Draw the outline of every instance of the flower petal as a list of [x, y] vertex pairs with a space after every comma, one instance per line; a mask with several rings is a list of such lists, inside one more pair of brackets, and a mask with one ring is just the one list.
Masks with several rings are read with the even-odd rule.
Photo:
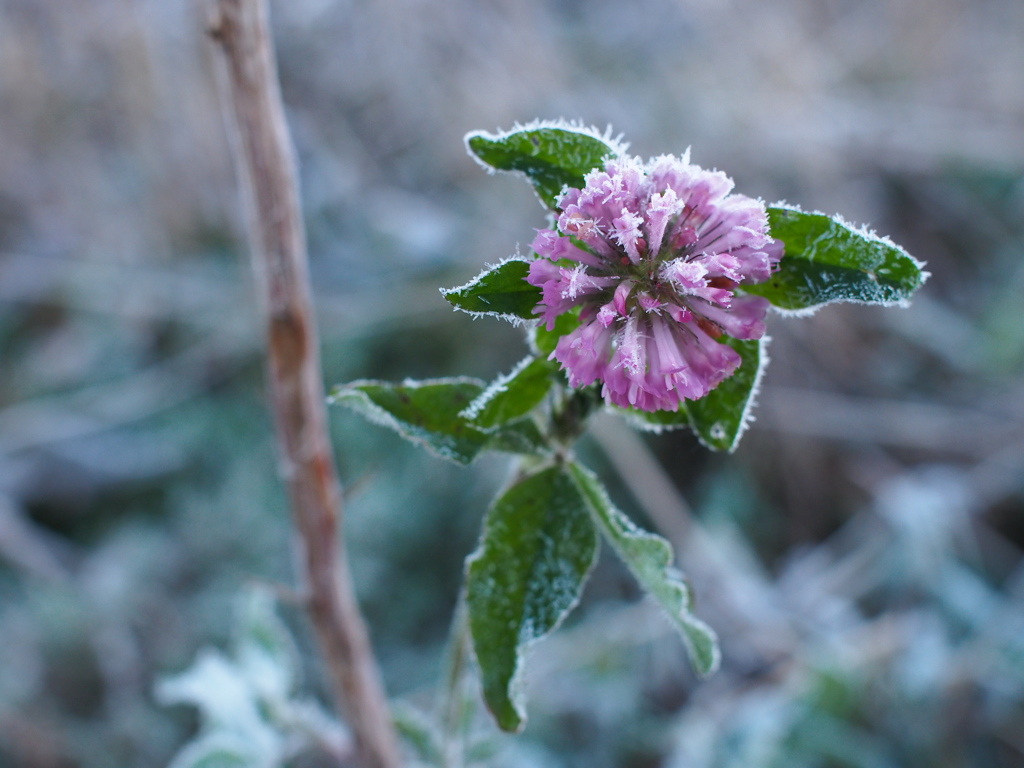
[[728, 310], [713, 305], [707, 304], [695, 310], [698, 314], [702, 315], [716, 324], [727, 334], [733, 338], [746, 340], [762, 338], [766, 330], [764, 320], [769, 304], [768, 300], [757, 296], [740, 295], [733, 298]]

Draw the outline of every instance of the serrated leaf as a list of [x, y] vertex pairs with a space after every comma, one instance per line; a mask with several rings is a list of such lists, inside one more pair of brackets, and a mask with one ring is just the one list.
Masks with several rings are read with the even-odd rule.
[[525, 712], [517, 684], [526, 647], [555, 629], [577, 602], [597, 555], [599, 540], [585, 502], [575, 482], [562, 467], [555, 466], [527, 474], [502, 493], [487, 512], [481, 544], [467, 562], [466, 589], [470, 631], [481, 674], [485, 701], [501, 729], [517, 732], [525, 723]]
[[616, 409], [639, 427], [653, 432], [688, 427], [692, 429], [704, 446], [712, 450], [734, 450], [750, 420], [750, 414], [766, 360], [765, 348], [768, 342], [766, 337], [759, 340], [739, 340], [724, 336], [721, 341], [740, 353], [741, 365], [737, 370], [703, 398], [693, 401], [687, 401], [676, 411], [661, 411], [647, 412], [632, 408]]
[[347, 405], [374, 422], [392, 429], [408, 439], [422, 445], [435, 455], [464, 464], [470, 463], [484, 448], [490, 439], [488, 434], [473, 426], [459, 414], [485, 389], [482, 381], [466, 378], [451, 378], [421, 381], [407, 380], [400, 384], [377, 381], [358, 381], [335, 388], [329, 398], [329, 403]]
[[602, 167], [606, 159], [620, 154], [620, 147], [608, 137], [603, 138], [594, 131], [572, 126], [537, 125], [528, 126], [498, 135], [481, 132], [469, 133], [466, 138], [467, 147], [471, 154], [487, 167], [502, 171], [518, 172], [526, 175], [545, 207], [554, 209], [556, 200], [565, 186], [583, 188], [585, 174], [595, 168]]
[[831, 302], [853, 302], [889, 305], [905, 302], [927, 277], [916, 260], [892, 242], [852, 227], [839, 219], [819, 213], [809, 213], [781, 206], [772, 206], [767, 208], [771, 236], [784, 242], [784, 254], [777, 271], [764, 283], [742, 286], [744, 291], [765, 297], [776, 307], [786, 310], [806, 310]]
[[613, 505], [602, 484], [590, 471], [578, 464], [574, 463], [568, 465], [568, 470], [584, 498], [597, 526], [642, 587], [662, 608], [682, 637], [694, 669], [702, 677], [716, 670], [721, 659], [717, 638], [713, 630], [692, 613], [692, 597], [680, 574], [671, 567], [673, 554], [670, 543], [659, 536], [642, 530]]
[[547, 450], [546, 440], [531, 419], [521, 419], [509, 422], [498, 429], [485, 431], [472, 424], [461, 414], [485, 389], [481, 380], [461, 377], [420, 381], [407, 380], [400, 384], [363, 380], [335, 387], [328, 398], [329, 403], [349, 406], [373, 422], [392, 429], [404, 437], [424, 447], [434, 455], [468, 465], [482, 452], [488, 450], [511, 453], [540, 454]]
[[541, 402], [552, 386], [552, 377], [558, 369], [558, 365], [548, 360], [531, 356], [521, 361], [510, 373], [497, 379], [477, 398], [467, 408], [463, 415], [478, 427], [488, 429], [500, 426], [525, 415]]
[[510, 320], [531, 319], [537, 316], [532, 312], [542, 298], [541, 289], [526, 282], [530, 263], [516, 259], [509, 259], [494, 267], [490, 267], [465, 285], [441, 291], [443, 296], [458, 309], [473, 314], [494, 316]]

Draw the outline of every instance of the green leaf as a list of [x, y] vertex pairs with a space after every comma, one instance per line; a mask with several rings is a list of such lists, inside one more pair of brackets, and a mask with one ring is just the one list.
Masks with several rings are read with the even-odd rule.
[[490, 169], [523, 173], [528, 178], [543, 204], [550, 209], [555, 209], [555, 202], [564, 187], [583, 188], [584, 177], [589, 171], [603, 166], [605, 159], [619, 155], [624, 148], [606, 134], [602, 136], [595, 130], [567, 124], [551, 124], [537, 123], [514, 129], [510, 132], [494, 135], [484, 132], [474, 132], [466, 136], [467, 149], [477, 160]]
[[745, 292], [766, 297], [775, 307], [786, 310], [806, 310], [832, 302], [853, 302], [888, 305], [905, 302], [927, 277], [920, 263], [891, 241], [852, 227], [839, 219], [819, 213], [808, 213], [787, 207], [773, 206], [768, 209], [771, 236], [784, 242], [784, 254], [777, 271], [764, 283], [741, 286]]
[[502, 424], [499, 428], [488, 429], [486, 433], [488, 440], [485, 446], [486, 450], [510, 453], [541, 455], [549, 452], [548, 442], [532, 418], [526, 417]]
[[234, 631], [234, 656], [238, 665], [251, 678], [260, 680], [263, 694], [286, 698], [292, 690], [299, 676], [301, 666], [300, 655], [286, 626], [276, 614], [276, 598], [268, 586], [254, 585], [246, 589], [237, 601]]
[[579, 315], [580, 307], [574, 308], [556, 317], [552, 330], [548, 331], [543, 323], [535, 326], [532, 335], [532, 346], [536, 348], [537, 354], [546, 357], [553, 352], [560, 338], [574, 330], [580, 324]]
[[767, 357], [765, 351], [768, 340], [739, 340], [724, 336], [721, 341], [740, 353], [741, 365], [737, 370], [703, 398], [685, 403], [690, 425], [700, 440], [707, 448], [718, 451], [735, 449], [743, 432], [746, 428]]
[[768, 339], [744, 341], [724, 336], [721, 341], [740, 353], [741, 365], [737, 370], [703, 398], [693, 401], [687, 401], [676, 411], [661, 411], [647, 412], [632, 408], [616, 409], [641, 428], [656, 432], [690, 426], [704, 446], [712, 450], [734, 450], [750, 419], [750, 413], [767, 358], [764, 352]]
[[506, 320], [535, 319], [534, 308], [540, 302], [542, 295], [541, 289], [528, 283], [525, 279], [529, 272], [529, 263], [518, 259], [509, 259], [496, 266], [487, 269], [465, 285], [441, 291], [445, 298], [458, 309], [473, 314], [495, 316]]
[[277, 615], [275, 608], [276, 604], [274, 595], [270, 588], [264, 585], [249, 585], [238, 599], [234, 629], [236, 654], [241, 647], [250, 646], [260, 651], [284, 664], [290, 664], [294, 661], [293, 656], [296, 651], [288, 629]]
[[329, 398], [329, 403], [347, 405], [374, 422], [392, 429], [411, 441], [421, 444], [433, 454], [464, 464], [470, 463], [484, 448], [491, 437], [459, 415], [484, 389], [483, 382], [466, 377], [421, 381], [407, 380], [401, 384], [376, 381], [357, 381], [334, 389]]
[[420, 381], [407, 380], [400, 384], [378, 381], [363, 380], [335, 387], [328, 398], [329, 403], [349, 406], [373, 422], [392, 429], [404, 437], [423, 446], [434, 455], [468, 465], [482, 452], [488, 450], [513, 453], [538, 454], [547, 451], [546, 440], [532, 420], [522, 419], [510, 422], [499, 429], [486, 431], [472, 424], [461, 414], [484, 390], [484, 382], [462, 377]]
[[510, 373], [497, 379], [477, 398], [468, 406], [463, 415], [477, 426], [486, 429], [500, 426], [525, 415], [541, 402], [552, 386], [552, 377], [558, 369], [557, 364], [547, 360], [530, 356], [521, 361]]
[[258, 750], [238, 735], [229, 732], [215, 731], [188, 743], [177, 753], [168, 768], [263, 768], [278, 763], [274, 757], [259, 754]]
[[717, 637], [714, 631], [692, 613], [692, 597], [680, 574], [671, 567], [673, 555], [671, 545], [663, 538], [640, 529], [626, 516], [613, 505], [600, 481], [587, 469], [576, 463], [568, 465], [568, 470], [584, 498], [597, 526], [646, 592], [660, 605], [681, 635], [695, 670], [701, 677], [710, 674], [717, 669], [720, 659]]
[[433, 766], [442, 766], [444, 762], [444, 752], [437, 726], [424, 714], [407, 704], [400, 702], [392, 706], [392, 717], [395, 728], [403, 742], [422, 763]]
[[485, 701], [501, 729], [515, 732], [524, 726], [525, 714], [518, 680], [526, 647], [555, 629], [577, 602], [598, 553], [598, 535], [577, 485], [562, 467], [550, 466], [521, 477], [494, 502], [487, 514], [480, 548], [467, 560], [466, 590], [470, 630], [482, 680]]

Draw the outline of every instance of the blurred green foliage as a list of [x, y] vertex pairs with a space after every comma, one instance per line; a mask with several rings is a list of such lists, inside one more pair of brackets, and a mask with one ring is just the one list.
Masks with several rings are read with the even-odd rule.
[[[478, 708], [467, 717], [470, 746], [487, 766], [1016, 766], [1024, 759], [1023, 414], [1024, 156], [1020, 155], [1019, 2], [921, 4], [685, 4], [640, 0], [627, 15], [616, 2], [361, 4], [300, 1], [273, 4], [283, 84], [300, 158], [327, 382], [467, 375], [489, 380], [524, 357], [521, 330], [451, 312], [436, 288], [461, 284], [530, 239], [545, 214], [519, 179], [487, 179], [458, 141], [468, 129], [557, 113], [625, 130], [640, 155], [692, 146], [697, 163], [726, 168], [746, 191], [868, 221], [926, 262], [933, 277], [905, 312], [830, 306], [808, 320], [771, 317], [772, 361], [753, 425], [735, 456], [711, 456], [687, 433], [645, 437], [640, 449], [611, 461], [601, 439], [580, 446], [623, 510], [672, 539], [641, 489], [614, 477], [615, 465], [638, 471], [650, 457], [696, 507], [690, 531], [677, 545], [699, 609], [723, 639], [723, 671], [700, 685], [691, 677], [677, 639], [612, 557], [602, 558], [573, 620], [531, 658], [531, 725], [521, 738], [497, 736]], [[231, 606], [251, 583], [292, 587], [291, 538], [264, 395], [259, 336], [230, 163], [198, 15], [188, 2], [98, 0], [75, 12], [52, 0], [0, 1], [0, 360], [0, 765], [22, 768], [162, 766], [201, 726], [195, 709], [157, 705], [154, 682], [189, 668], [202, 647], [231, 647]], [[395, 436], [335, 408], [330, 417], [347, 498], [346, 522], [356, 579], [391, 692], [428, 720], [465, 557], [506, 468], [500, 456], [460, 469], [424, 455]], [[327, 701], [302, 614], [285, 599], [277, 610], [298, 643], [304, 696]], [[327, 764], [315, 748], [295, 757], [295, 767]], [[763, 31], [736, 46], [736, 26]]]

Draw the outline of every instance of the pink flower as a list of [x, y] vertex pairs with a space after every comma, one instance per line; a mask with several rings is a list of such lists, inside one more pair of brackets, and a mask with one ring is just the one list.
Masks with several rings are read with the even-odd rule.
[[532, 247], [538, 258], [531, 265], [527, 282], [542, 289], [542, 298], [535, 310], [550, 331], [557, 316], [579, 307], [580, 326], [560, 339], [551, 357], [560, 363], [573, 387], [602, 382], [603, 399], [612, 404], [646, 410], [677, 410], [683, 399], [700, 399], [737, 369], [741, 358], [732, 348], [716, 340], [726, 335], [739, 339], [759, 339], [763, 334], [767, 300], [736, 291], [744, 285], [766, 281], [781, 257], [782, 245], [769, 237], [766, 211], [762, 202], [731, 192], [734, 183], [722, 173], [691, 165], [687, 156], [661, 156], [645, 164], [636, 157], [617, 157], [586, 175], [583, 189], [567, 188], [559, 199], [556, 229], [539, 230]]

